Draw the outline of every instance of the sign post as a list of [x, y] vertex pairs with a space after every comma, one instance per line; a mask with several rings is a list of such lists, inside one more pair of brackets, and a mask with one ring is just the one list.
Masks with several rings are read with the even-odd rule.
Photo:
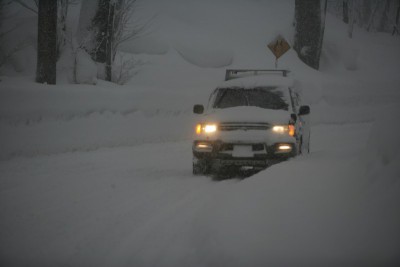
[[268, 44], [268, 47], [276, 57], [275, 63], [275, 67], [277, 70], [278, 66], [278, 59], [290, 49], [290, 45], [288, 43], [283, 37], [279, 35], [278, 37]]

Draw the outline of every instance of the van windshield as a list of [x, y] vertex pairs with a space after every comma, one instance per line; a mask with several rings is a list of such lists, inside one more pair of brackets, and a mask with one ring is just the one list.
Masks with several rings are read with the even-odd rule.
[[253, 106], [267, 109], [282, 110], [288, 110], [288, 105], [284, 99], [282, 91], [277, 90], [276, 91], [277, 87], [263, 87], [259, 88], [248, 89], [240, 88], [224, 88], [218, 89], [213, 108], [228, 108], [242, 106]]

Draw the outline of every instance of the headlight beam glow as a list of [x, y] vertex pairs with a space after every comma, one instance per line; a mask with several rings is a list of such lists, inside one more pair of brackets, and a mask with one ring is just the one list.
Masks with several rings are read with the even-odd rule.
[[196, 127], [196, 134], [200, 135], [200, 134], [204, 133], [209, 134], [216, 132], [218, 128], [216, 124], [197, 124]]
[[286, 150], [284, 151], [289, 150], [290, 150], [293, 148], [289, 145], [279, 145], [278, 148], [278, 150]]
[[214, 124], [210, 125], [208, 124], [204, 126], [204, 132], [207, 133], [211, 133], [216, 132], [217, 128], [218, 127]]
[[288, 127], [287, 126], [279, 125], [275, 125], [277, 126], [273, 126], [273, 129], [272, 127], [273, 132], [280, 133], [282, 134], [288, 131]]

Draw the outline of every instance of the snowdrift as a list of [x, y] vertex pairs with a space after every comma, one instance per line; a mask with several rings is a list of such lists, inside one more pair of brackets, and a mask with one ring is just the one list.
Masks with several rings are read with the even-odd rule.
[[[106, 83], [100, 83], [96, 86], [83, 85], [77, 86], [71, 85], [57, 86], [57, 87], [32, 83], [29, 79], [4, 78], [1, 83], [5, 86], [0, 89], [0, 159], [7, 159], [17, 156], [34, 156], [40, 154], [52, 154], [56, 153], [97, 149], [101, 147], [108, 147], [132, 145], [141, 143], [183, 140], [190, 139], [195, 122], [189, 106], [189, 96], [179, 95], [172, 93], [152, 92], [151, 89], [142, 92]], [[176, 109], [173, 103], [184, 101]]]

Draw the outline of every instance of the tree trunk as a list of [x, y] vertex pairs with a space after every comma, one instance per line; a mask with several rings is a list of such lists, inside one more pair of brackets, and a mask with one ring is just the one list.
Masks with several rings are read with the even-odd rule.
[[354, 22], [355, 18], [355, 13], [354, 2], [352, 1], [351, 0], [350, 5], [348, 8], [349, 15], [348, 32], [348, 36], [351, 40], [353, 35]]
[[4, 4], [4, 0], [0, 0], [0, 39], [3, 35], [1, 31], [3, 27], [2, 28], [4, 16], [3, 15]]
[[68, 0], [58, 0], [58, 14], [57, 35], [57, 58], [59, 58], [62, 50], [66, 43], [66, 22], [68, 10]]
[[57, 1], [51, 0], [40, 0], [38, 10], [38, 36], [37, 59], [36, 82], [41, 83], [56, 84], [56, 72], [57, 50]]
[[113, 21], [112, 36], [113, 34], [112, 53], [112, 61], [114, 61], [119, 43], [125, 32], [124, 29], [127, 26], [128, 20], [124, 20], [128, 17], [125, 15], [130, 13], [129, 8], [130, 3], [132, 3], [136, 1], [137, 0], [114, 0], [113, 11], [114, 16]]
[[295, 21], [296, 19], [294, 48], [302, 61], [311, 67], [315, 69], [319, 69], [319, 63], [322, 46], [321, 15], [321, 9], [320, 0], [296, 0], [295, 3]]
[[317, 56], [319, 59], [322, 51], [323, 42], [325, 27], [325, 23], [327, 11], [328, 0], [325, 0], [324, 3], [324, 7], [323, 12], [321, 18], [321, 30], [319, 44], [319, 54]]
[[95, 35], [95, 43], [92, 51], [88, 51], [91, 55], [93, 60], [100, 63], [106, 63], [107, 37], [108, 29], [107, 31], [108, 24], [109, 10], [110, 4], [110, 0], [99, 0], [98, 8], [95, 16], [92, 21], [92, 29]]
[[109, 12], [107, 24], [107, 29], [106, 52], [106, 81], [112, 81], [112, 72], [113, 52], [113, 46], [114, 32], [113, 34], [114, 26], [114, 17], [115, 3], [111, 3], [109, 6]]
[[343, 22], [347, 24], [349, 23], [348, 8], [348, 1], [346, 0], [344, 1], [343, 2]]
[[398, 2], [398, 6], [396, 14], [395, 25], [394, 23], [392, 35], [394, 35], [396, 32], [396, 30], [398, 34], [400, 34], [399, 29], [400, 25], [399, 25], [400, 9], [400, 0]]

